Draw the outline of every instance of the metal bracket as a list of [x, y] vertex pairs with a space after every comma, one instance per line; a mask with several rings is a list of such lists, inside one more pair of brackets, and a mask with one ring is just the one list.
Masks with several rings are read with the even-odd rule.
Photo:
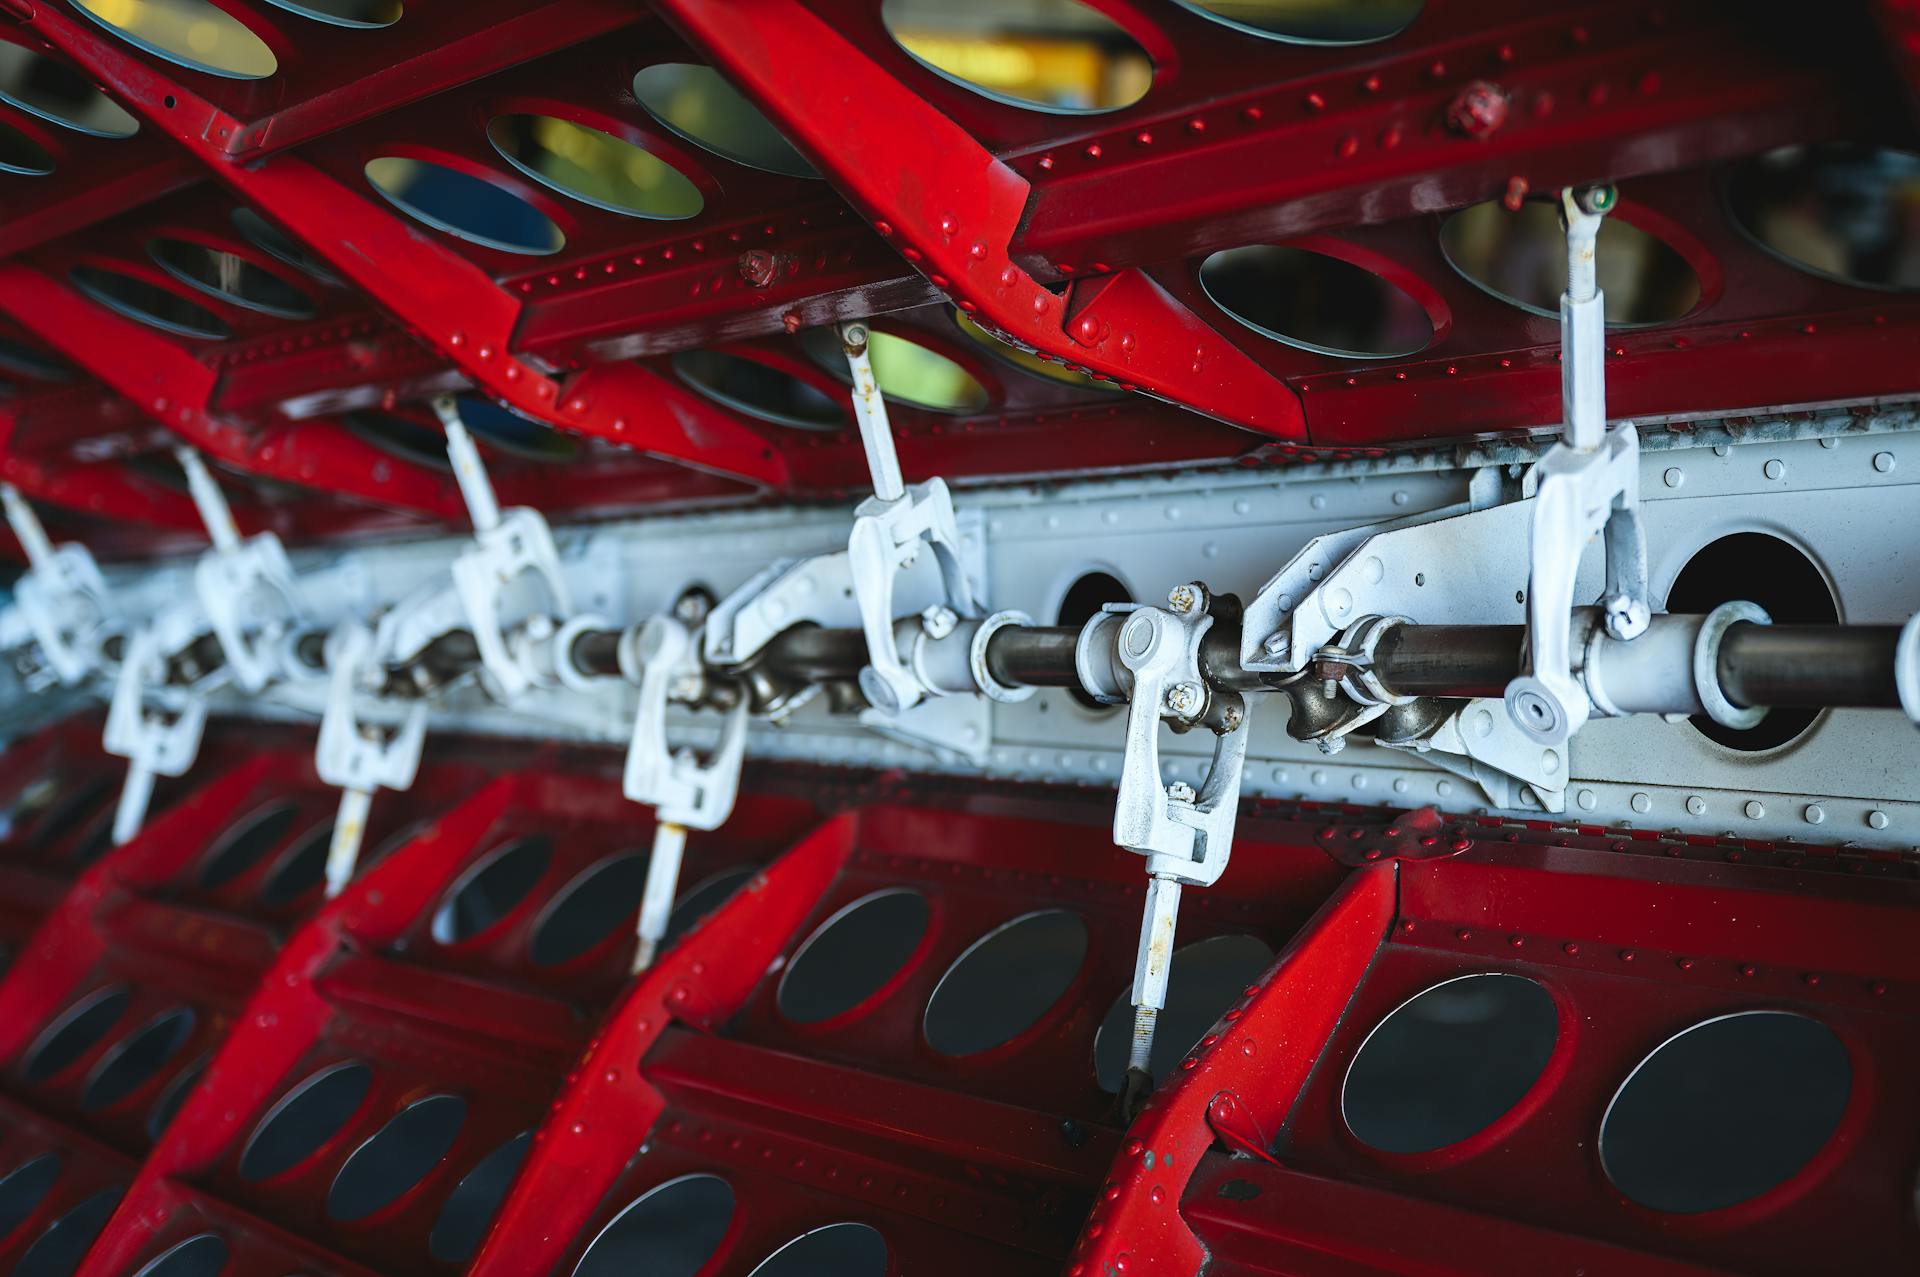
[[104, 751], [128, 759], [129, 769], [115, 815], [112, 834], [116, 846], [132, 839], [144, 822], [156, 776], [182, 776], [193, 764], [201, 742], [208, 709], [203, 693], [225, 677], [217, 673], [191, 688], [166, 686], [166, 657], [191, 639], [192, 617], [177, 609], [129, 636], [109, 706], [103, 737]]
[[1444, 719], [1433, 731], [1412, 742], [1375, 741], [1383, 747], [1413, 752], [1477, 785], [1497, 809], [1518, 810], [1533, 806], [1550, 813], [1563, 812], [1570, 762], [1566, 744], [1542, 745], [1521, 731], [1499, 701], [1488, 698], [1470, 701]]
[[667, 735], [667, 704], [677, 681], [699, 676], [698, 647], [690, 630], [673, 616], [657, 615], [622, 637], [621, 668], [639, 673], [639, 701], [623, 774], [623, 794], [630, 800], [655, 807], [657, 826], [637, 925], [639, 941], [634, 970], [650, 967], [668, 925], [688, 829], [713, 830], [733, 813], [744, 756], [749, 711], [744, 697], [727, 713], [717, 746], [704, 762], [690, 749], [672, 750]]
[[294, 574], [282, 543], [271, 531], [241, 540], [228, 503], [197, 451], [182, 444], [174, 449], [213, 547], [195, 563], [195, 592], [222, 650], [234, 682], [247, 692], [261, 692], [281, 671], [278, 640], [303, 616]]
[[0, 485], [0, 502], [4, 503], [6, 517], [30, 564], [16, 583], [14, 611], [39, 648], [45, 664], [62, 685], [74, 686], [93, 672], [98, 664], [97, 642], [116, 615], [105, 581], [88, 548], [75, 542], [53, 546], [35, 512], [12, 484]]
[[330, 634], [327, 645], [329, 683], [316, 746], [315, 769], [322, 781], [343, 790], [329, 848], [326, 870], [326, 895], [336, 896], [352, 878], [374, 791], [380, 787], [401, 792], [410, 787], [416, 777], [426, 731], [427, 707], [423, 701], [409, 705], [398, 729], [390, 736], [377, 726], [360, 720], [355, 705], [360, 678], [379, 667], [374, 661], [375, 637], [364, 625], [349, 621]]

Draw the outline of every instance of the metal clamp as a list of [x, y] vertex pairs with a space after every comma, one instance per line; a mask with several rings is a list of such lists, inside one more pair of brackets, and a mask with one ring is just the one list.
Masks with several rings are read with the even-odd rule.
[[327, 639], [329, 683], [316, 746], [315, 764], [320, 780], [343, 790], [326, 862], [326, 895], [336, 896], [353, 876], [374, 792], [381, 788], [404, 792], [417, 776], [426, 730], [427, 708], [423, 701], [414, 702], [407, 709], [397, 730], [390, 734], [360, 718], [355, 700], [361, 679], [378, 671], [374, 636], [364, 625], [350, 621], [337, 628]]
[[104, 751], [128, 760], [129, 768], [114, 818], [113, 839], [117, 846], [130, 840], [144, 823], [156, 776], [181, 776], [193, 765], [202, 739], [207, 712], [204, 693], [225, 677], [218, 672], [192, 687], [169, 686], [167, 682], [167, 656], [192, 638], [193, 617], [177, 608], [129, 636], [109, 706], [103, 737]]
[[737, 796], [747, 734], [748, 710], [744, 696], [727, 713], [717, 746], [704, 762], [690, 749], [673, 750], [667, 736], [667, 708], [671, 693], [681, 680], [699, 677], [698, 647], [690, 630], [676, 618], [659, 614], [622, 638], [620, 667], [639, 673], [639, 701], [622, 779], [623, 794], [630, 800], [655, 807], [657, 825], [639, 916], [635, 972], [650, 966], [666, 931], [677, 886], [687, 829], [713, 830], [731, 815]]
[[87, 547], [74, 542], [53, 546], [35, 512], [12, 484], [0, 485], [0, 502], [4, 503], [6, 517], [30, 564], [15, 585], [15, 613], [39, 648], [43, 662], [61, 684], [71, 686], [83, 681], [97, 667], [99, 639], [116, 616], [103, 575]]
[[1766, 706], [1737, 707], [1726, 695], [1721, 686], [1718, 670], [1719, 650], [1728, 630], [1735, 624], [1747, 623], [1765, 626], [1771, 624], [1770, 615], [1758, 605], [1748, 601], [1731, 601], [1718, 606], [1708, 613], [1697, 635], [1693, 646], [1691, 667], [1695, 689], [1707, 715], [1720, 725], [1739, 730], [1755, 728], [1768, 711]]
[[278, 537], [269, 531], [241, 540], [228, 503], [197, 450], [183, 445], [174, 450], [213, 546], [195, 565], [195, 590], [236, 684], [248, 693], [263, 690], [281, 671], [279, 639], [303, 617], [292, 566]]

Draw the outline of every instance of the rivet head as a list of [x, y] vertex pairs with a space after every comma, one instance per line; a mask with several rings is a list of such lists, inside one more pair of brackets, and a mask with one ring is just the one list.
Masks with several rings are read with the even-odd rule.
[[1875, 471], [1881, 473], [1891, 473], [1895, 468], [1896, 461], [1893, 453], [1884, 451], [1875, 454], [1871, 461]]

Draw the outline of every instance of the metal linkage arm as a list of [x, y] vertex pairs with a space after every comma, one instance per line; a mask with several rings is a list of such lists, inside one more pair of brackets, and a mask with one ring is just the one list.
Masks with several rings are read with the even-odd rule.
[[162, 614], [155, 622], [136, 631], [128, 638], [110, 704], [103, 736], [103, 749], [128, 760], [129, 769], [114, 819], [113, 836], [116, 846], [132, 839], [144, 822], [156, 776], [181, 776], [192, 766], [201, 742], [207, 713], [205, 693], [226, 679], [225, 667], [218, 667], [188, 686], [177, 685], [170, 680], [169, 658], [188, 647], [199, 632], [198, 615], [178, 607]]
[[655, 807], [657, 825], [639, 916], [635, 972], [649, 968], [664, 938], [677, 885], [688, 829], [713, 830], [732, 815], [746, 746], [748, 705], [743, 697], [727, 710], [718, 744], [704, 761], [690, 748], [673, 749], [667, 737], [667, 705], [683, 680], [701, 680], [697, 641], [687, 626], [673, 616], [655, 616], [622, 637], [619, 662], [624, 675], [639, 686], [639, 702], [623, 775], [623, 792], [628, 799]]
[[38, 649], [48, 671], [63, 685], [72, 686], [87, 678], [99, 665], [98, 644], [116, 616], [106, 583], [88, 548], [73, 542], [54, 547], [31, 506], [12, 484], [0, 485], [0, 503], [4, 503], [6, 517], [30, 564], [15, 586], [15, 603], [11, 612]]
[[247, 692], [259, 692], [283, 672], [279, 640], [304, 617], [292, 568], [278, 536], [266, 531], [242, 541], [227, 501], [196, 449], [181, 445], [174, 452], [187, 478], [190, 491], [213, 545], [195, 564], [195, 586], [198, 599], [220, 645], [234, 683]]
[[1650, 618], [1644, 538], [1638, 519], [1639, 448], [1637, 432], [1630, 422], [1608, 432], [1605, 425], [1604, 296], [1597, 284], [1596, 244], [1603, 217], [1616, 201], [1612, 187], [1567, 188], [1560, 197], [1567, 228], [1569, 284], [1561, 303], [1563, 436], [1535, 468], [1531, 480], [1537, 484], [1530, 540], [1530, 580], [1528, 592], [1529, 670], [1506, 688], [1505, 703], [1512, 720], [1531, 741], [1560, 746], [1588, 720], [1592, 707], [1572, 676], [1573, 644], [1568, 621], [1581, 557], [1592, 536], [1605, 530], [1607, 582], [1602, 607], [1606, 631], [1616, 639], [1629, 640], [1645, 630]]
[[[1100, 700], [1128, 700], [1126, 739], [1112, 831], [1116, 844], [1146, 857], [1149, 880], [1132, 990], [1135, 1018], [1123, 1108], [1131, 1113], [1151, 1085], [1149, 1066], [1158, 1013], [1164, 1008], [1182, 887], [1213, 885], [1226, 868], [1231, 850], [1249, 733], [1245, 703], [1238, 694], [1211, 688], [1201, 669], [1201, 643], [1215, 621], [1206, 588], [1196, 583], [1174, 588], [1167, 609], [1126, 604], [1109, 605], [1084, 628], [1075, 650], [1082, 683]], [[1181, 730], [1204, 726], [1216, 731], [1215, 747], [1206, 777], [1198, 791], [1184, 782], [1167, 785], [1161, 772], [1158, 738], [1163, 719]]]
[[411, 786], [417, 773], [425, 735], [427, 706], [418, 700], [407, 708], [399, 728], [390, 734], [358, 717], [357, 693], [362, 682], [377, 681], [382, 671], [375, 657], [375, 636], [358, 622], [346, 622], [327, 639], [328, 690], [316, 747], [316, 770], [322, 781], [343, 790], [325, 868], [327, 897], [338, 895], [354, 874], [374, 791], [383, 788], [402, 792]]
[[870, 666], [860, 674], [860, 686], [875, 708], [890, 715], [909, 709], [931, 693], [901, 657], [894, 635], [894, 586], [897, 573], [914, 565], [923, 547], [933, 551], [941, 575], [946, 605], [960, 618], [977, 617], [981, 610], [973, 584], [963, 564], [951, 496], [943, 480], [936, 478], [908, 487], [903, 481], [885, 404], [872, 370], [867, 326], [856, 323], [842, 326], [841, 333], [853, 383], [853, 403], [872, 478], [875, 495], [859, 504], [847, 551], [853, 586], [869, 648]]

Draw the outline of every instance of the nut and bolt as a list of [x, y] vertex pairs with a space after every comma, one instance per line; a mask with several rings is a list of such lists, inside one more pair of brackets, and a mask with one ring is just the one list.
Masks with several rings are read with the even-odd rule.
[[1191, 784], [1183, 781], [1177, 781], [1167, 787], [1167, 796], [1172, 802], [1187, 803], [1194, 803], [1197, 798], [1197, 793]]
[[922, 628], [929, 638], [937, 640], [945, 638], [952, 634], [957, 626], [959, 618], [956, 610], [944, 605], [937, 604], [928, 607], [921, 614]]
[[1168, 595], [1169, 608], [1178, 615], [1189, 615], [1201, 610], [1205, 599], [1204, 588], [1195, 583], [1179, 585], [1173, 588]]
[[1185, 681], [1170, 685], [1165, 692], [1165, 705], [1168, 712], [1181, 716], [1191, 716], [1199, 711], [1202, 701], [1203, 693], [1199, 684], [1191, 681]]
[[691, 627], [703, 623], [711, 611], [714, 601], [710, 593], [703, 588], [695, 587], [685, 591], [676, 600], [673, 606], [673, 612], [676, 619]]
[[1244, 718], [1244, 711], [1239, 705], [1228, 705], [1222, 712], [1221, 718], [1224, 728], [1229, 732], [1236, 730], [1241, 724]]
[[1446, 121], [1449, 128], [1460, 135], [1476, 140], [1485, 140], [1498, 131], [1507, 119], [1511, 103], [1509, 94], [1499, 84], [1477, 78], [1461, 88], [1446, 109]]
[[777, 268], [776, 256], [771, 252], [757, 249], [742, 253], [739, 259], [739, 272], [744, 281], [754, 288], [764, 288], [770, 285], [775, 276]]

